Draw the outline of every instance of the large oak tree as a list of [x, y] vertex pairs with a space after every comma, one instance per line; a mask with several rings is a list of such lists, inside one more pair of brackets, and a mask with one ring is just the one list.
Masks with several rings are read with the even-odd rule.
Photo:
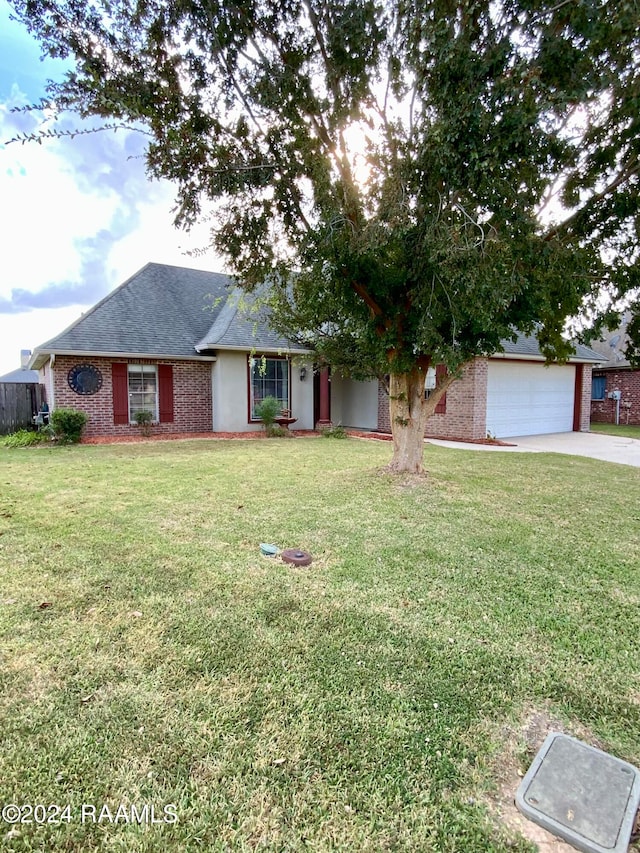
[[[320, 359], [357, 378], [388, 377], [395, 470], [420, 471], [425, 421], [459, 368], [475, 356], [494, 353], [515, 328], [536, 334], [546, 355], [566, 358], [570, 349], [562, 334], [567, 316], [601, 311], [600, 296], [604, 290], [617, 299], [638, 284], [640, 74], [639, 6], [637, 0], [232, 0], [10, 0], [18, 15], [52, 55], [75, 58], [75, 69], [63, 82], [50, 85], [49, 99], [57, 108], [133, 124], [149, 135], [147, 157], [150, 174], [176, 182], [177, 223], [186, 227], [205, 214], [212, 215], [213, 242], [248, 289], [270, 280], [277, 327], [313, 348]], [[435, 362], [448, 365], [448, 379], [425, 401], [425, 374]]]

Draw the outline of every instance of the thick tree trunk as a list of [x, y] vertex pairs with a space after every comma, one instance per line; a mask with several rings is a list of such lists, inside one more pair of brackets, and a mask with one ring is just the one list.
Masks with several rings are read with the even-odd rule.
[[392, 460], [388, 467], [393, 472], [423, 473], [424, 436], [427, 418], [434, 406], [427, 406], [425, 398], [425, 371], [417, 366], [411, 373], [391, 374], [389, 380], [389, 394], [390, 416], [394, 450]]

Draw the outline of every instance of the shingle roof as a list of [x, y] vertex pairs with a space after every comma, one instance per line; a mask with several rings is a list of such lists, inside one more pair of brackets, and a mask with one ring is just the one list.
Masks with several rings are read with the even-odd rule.
[[[35, 349], [30, 366], [40, 367], [49, 353], [108, 354], [137, 354], [196, 359], [221, 349], [236, 349], [264, 351], [307, 351], [278, 336], [268, 325], [266, 309], [252, 298], [241, 293], [230, 277], [222, 274], [155, 263], [148, 263], [60, 334]], [[519, 335], [516, 341], [502, 341], [505, 355], [541, 358], [536, 338]], [[600, 355], [586, 347], [577, 345], [574, 359], [597, 362], [603, 360]]]
[[629, 337], [627, 331], [627, 326], [631, 319], [631, 312], [626, 312], [622, 318], [620, 327], [607, 332], [601, 340], [592, 342], [593, 349], [601, 355], [601, 363], [598, 368], [604, 370], [630, 368], [630, 363], [625, 354], [625, 350], [629, 342]]
[[153, 263], [149, 263], [141, 269], [97, 304], [59, 335], [36, 348], [35, 352], [140, 353], [198, 357], [193, 345], [207, 329], [233, 283], [229, 276]]
[[49, 353], [139, 354], [199, 359], [203, 350], [231, 348], [288, 349], [288, 343], [275, 335], [266, 325], [263, 318], [257, 323], [255, 317], [244, 319], [238, 305], [238, 292], [231, 277], [221, 274], [155, 263], [149, 263], [93, 307], [62, 333], [36, 348], [31, 365], [40, 366]]
[[[539, 345], [537, 339], [533, 336], [528, 336], [518, 332], [516, 342], [506, 339], [501, 341], [505, 355], [526, 356], [540, 358], [542, 357]], [[593, 350], [585, 346], [578, 344], [574, 344], [575, 354], [570, 359], [570, 361], [578, 360], [592, 362], [600, 362], [603, 357]]]
[[0, 383], [25, 383], [29, 384], [33, 383], [38, 384], [40, 380], [38, 371], [19, 368], [0, 376]]
[[302, 352], [307, 351], [275, 333], [268, 325], [268, 311], [250, 296], [236, 289], [230, 296], [204, 337], [195, 345], [198, 351], [221, 349], [259, 349], [263, 351], [280, 351], [284, 350]]

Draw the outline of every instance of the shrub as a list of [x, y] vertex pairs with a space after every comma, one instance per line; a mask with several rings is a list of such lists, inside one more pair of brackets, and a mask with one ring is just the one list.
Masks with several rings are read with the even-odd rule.
[[322, 436], [328, 438], [343, 439], [347, 437], [346, 429], [340, 424], [328, 427], [322, 429]]
[[134, 415], [134, 419], [142, 431], [143, 435], [147, 436], [151, 436], [151, 425], [153, 418], [153, 412], [146, 410], [139, 410]]
[[256, 407], [256, 414], [261, 420], [268, 435], [270, 428], [274, 427], [275, 420], [279, 415], [281, 411], [281, 404], [274, 396], [266, 396]]
[[267, 437], [277, 437], [282, 438], [293, 437], [293, 434], [287, 429], [277, 424], [273, 424], [265, 428]]
[[25, 429], [21, 429], [2, 438], [2, 443], [5, 447], [14, 448], [27, 447], [37, 445], [49, 439], [49, 436], [44, 432], [29, 430]]
[[86, 414], [81, 411], [69, 408], [60, 408], [54, 410], [51, 416], [51, 423], [56, 439], [62, 443], [76, 443], [80, 441], [81, 435], [88, 419]]

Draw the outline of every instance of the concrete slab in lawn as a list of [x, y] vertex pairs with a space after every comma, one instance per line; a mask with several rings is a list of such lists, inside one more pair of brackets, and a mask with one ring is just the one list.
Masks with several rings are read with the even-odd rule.
[[546, 435], [522, 436], [500, 439], [514, 446], [498, 446], [428, 439], [429, 443], [465, 449], [498, 452], [551, 452], [582, 456], [636, 467], [640, 467], [640, 440], [596, 433], [567, 432]]

